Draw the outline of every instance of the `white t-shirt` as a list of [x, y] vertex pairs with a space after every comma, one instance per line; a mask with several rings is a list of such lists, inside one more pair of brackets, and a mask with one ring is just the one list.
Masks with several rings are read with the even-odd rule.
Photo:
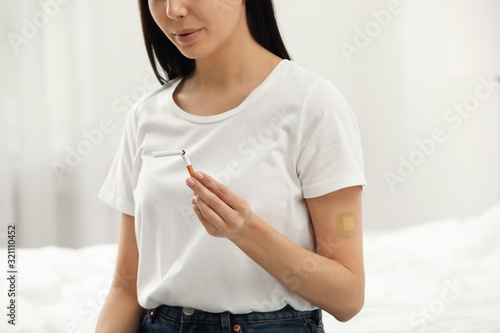
[[123, 136], [109, 173], [99, 194], [101, 200], [120, 211], [135, 217], [135, 229], [139, 254], [137, 290], [139, 304], [145, 308], [154, 308], [162, 304], [195, 308], [211, 312], [247, 313], [253, 311], [273, 311], [283, 308], [287, 304], [298, 310], [311, 310], [317, 308], [294, 293], [288, 290], [229, 240], [210, 236], [199, 221], [191, 206], [192, 191], [184, 182], [189, 175], [181, 156], [154, 158], [153, 151], [185, 149], [195, 170], [203, 171], [245, 198], [254, 212], [283, 235], [307, 250], [315, 251], [315, 242], [309, 214], [304, 198], [316, 197], [347, 187], [366, 184], [359, 130], [355, 116], [343, 95], [328, 81], [306, 70], [293, 61], [283, 60], [257, 88], [236, 108], [214, 116], [198, 116], [187, 113], [175, 104], [172, 94], [182, 78], [174, 79], [145, 96], [135, 104], [127, 116]]

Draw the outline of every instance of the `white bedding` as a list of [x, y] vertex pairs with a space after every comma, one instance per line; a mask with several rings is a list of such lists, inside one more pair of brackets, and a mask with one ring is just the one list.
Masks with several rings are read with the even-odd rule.
[[[366, 276], [366, 299], [364, 308], [355, 318], [345, 324], [337, 321], [323, 311], [326, 332], [430, 332], [500, 332], [500, 204], [496, 204], [479, 216], [465, 220], [460, 220], [452, 218], [429, 222], [389, 232], [365, 232], [364, 241]], [[6, 278], [1, 278], [0, 299], [1, 311], [0, 332], [34, 332], [38, 333], [73, 332], [93, 332], [99, 312], [104, 302], [113, 274], [117, 248], [117, 244], [105, 244], [76, 249], [71, 249], [51, 246], [33, 249], [17, 249], [18, 274], [17, 323], [15, 327], [6, 323]]]

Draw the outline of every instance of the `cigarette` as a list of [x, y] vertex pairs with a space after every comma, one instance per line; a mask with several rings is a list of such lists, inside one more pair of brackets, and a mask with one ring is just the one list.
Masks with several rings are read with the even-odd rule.
[[169, 151], [165, 151], [153, 152], [153, 157], [157, 158], [158, 157], [162, 157], [178, 155], [182, 156], [189, 173], [191, 177], [194, 177], [194, 169], [189, 159], [185, 150], [171, 150]]

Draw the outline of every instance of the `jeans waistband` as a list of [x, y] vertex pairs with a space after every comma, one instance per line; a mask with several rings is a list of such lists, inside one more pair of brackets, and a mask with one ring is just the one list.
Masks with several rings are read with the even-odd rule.
[[317, 309], [310, 311], [300, 311], [293, 309], [290, 305], [286, 305], [283, 309], [270, 312], [252, 312], [245, 314], [233, 314], [229, 312], [216, 313], [206, 312], [190, 308], [174, 306], [162, 305], [155, 309], [149, 310], [152, 316], [160, 315], [175, 321], [182, 322], [187, 322], [192, 321], [210, 323], [221, 323], [221, 317], [225, 317], [234, 322], [241, 323], [249, 323], [286, 320], [311, 317], [317, 321], [321, 320], [321, 310]]

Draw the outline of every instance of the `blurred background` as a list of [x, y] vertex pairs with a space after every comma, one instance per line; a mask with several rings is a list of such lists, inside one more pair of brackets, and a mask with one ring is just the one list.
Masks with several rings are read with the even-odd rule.
[[[498, 81], [500, 77], [500, 0], [429, 0], [409, 1], [309, 0], [275, 0], [278, 20], [285, 43], [294, 61], [328, 79], [345, 95], [357, 117], [361, 132], [365, 161], [365, 175], [368, 182], [363, 199], [363, 220], [365, 229], [391, 229], [449, 217], [465, 218], [479, 214], [499, 201], [500, 175], [500, 98]], [[5, 244], [7, 225], [16, 224], [17, 247], [34, 247], [54, 245], [76, 248], [93, 244], [117, 242], [119, 233], [119, 214], [97, 199], [97, 195], [107, 173], [119, 142], [125, 116], [134, 102], [159, 85], [151, 71], [144, 46], [136, 1], [29, 0], [0, 2], [0, 200], [1, 244]]]

